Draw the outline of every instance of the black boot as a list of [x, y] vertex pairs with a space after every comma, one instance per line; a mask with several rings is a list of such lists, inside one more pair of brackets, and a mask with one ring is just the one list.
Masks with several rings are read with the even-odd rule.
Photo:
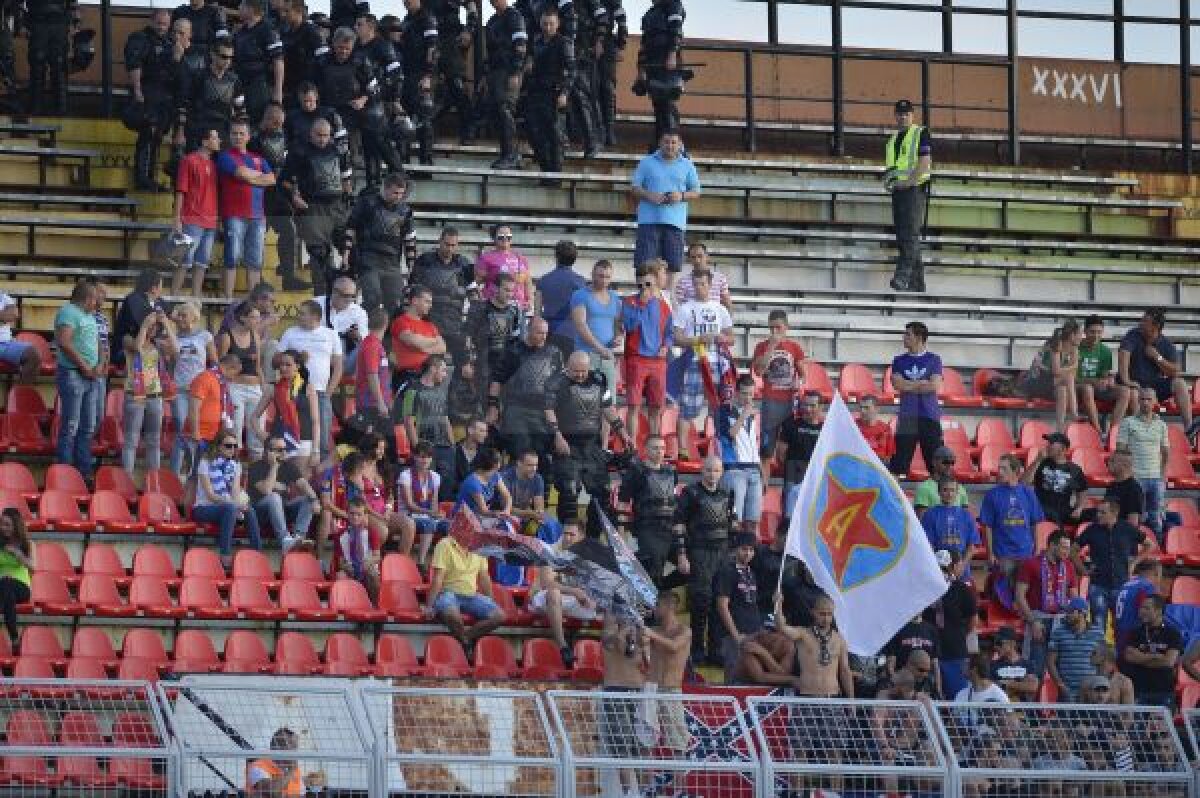
[[139, 135], [135, 145], [134, 164], [134, 184], [136, 189], [144, 191], [159, 191], [159, 186], [154, 176], [154, 157], [157, 143], [152, 134], [148, 132], [144, 132]]

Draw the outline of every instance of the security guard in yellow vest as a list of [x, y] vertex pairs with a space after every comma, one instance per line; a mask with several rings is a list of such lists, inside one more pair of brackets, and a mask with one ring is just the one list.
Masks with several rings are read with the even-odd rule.
[[885, 189], [891, 193], [894, 224], [898, 251], [895, 274], [889, 285], [896, 291], [925, 292], [924, 272], [920, 252], [920, 242], [928, 195], [928, 183], [931, 173], [931, 145], [928, 129], [913, 122], [913, 104], [907, 100], [900, 100], [894, 105], [898, 131], [889, 137], [885, 149]]

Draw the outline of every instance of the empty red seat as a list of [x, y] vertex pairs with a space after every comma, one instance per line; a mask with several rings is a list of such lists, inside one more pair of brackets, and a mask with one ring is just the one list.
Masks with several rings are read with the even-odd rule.
[[34, 518], [27, 502], [20, 493], [0, 488], [0, 511], [12, 508], [17, 510], [25, 521], [29, 531], [40, 531], [46, 528], [45, 522]]
[[[67, 663], [65, 671], [65, 678], [71, 680], [104, 680], [109, 679], [109, 668], [102, 660], [83, 657], [72, 657]], [[109, 691], [105, 690], [96, 691], [97, 696], [103, 697], [107, 695]], [[114, 659], [112, 665], [114, 668], [118, 661]]]
[[297, 675], [320, 674], [324, 669], [310, 639], [301, 632], [287, 631], [280, 634], [277, 639], [275, 649], [275, 670], [276, 674]]
[[229, 605], [241, 618], [256, 620], [283, 620], [287, 618], [288, 612], [274, 603], [269, 595], [266, 584], [260, 580], [249, 578], [235, 578], [230, 582]]
[[456, 677], [469, 675], [472, 669], [458, 640], [450, 635], [440, 634], [431, 636], [427, 639], [424, 660], [425, 667], [438, 666], [453, 672]]
[[198, 524], [188, 519], [179, 509], [175, 500], [163, 493], [147, 492], [140, 497], [138, 507], [138, 516], [154, 533], [163, 535], [178, 534], [191, 534], [198, 530]]
[[31, 593], [30, 604], [35, 612], [50, 615], [74, 615], [83, 612], [83, 606], [72, 597], [66, 581], [61, 575], [55, 573], [33, 572], [31, 580]]
[[4, 416], [5, 440], [10, 451], [31, 456], [48, 456], [54, 453], [55, 445], [42, 429], [39, 419], [35, 416], [23, 414], [8, 414]]
[[206, 620], [229, 620], [237, 617], [237, 610], [225, 605], [218, 591], [216, 584], [211, 578], [191, 576], [183, 578], [179, 590], [179, 603], [191, 617]]
[[1161, 559], [1168, 563], [1181, 566], [1185, 565], [1191, 567], [1200, 566], [1200, 529], [1183, 526], [1177, 526], [1171, 528], [1167, 534], [1166, 549]]
[[110, 637], [104, 630], [96, 627], [83, 626], [75, 630], [71, 648], [71, 659], [91, 659], [101, 662], [107, 667], [113, 666], [118, 658]]
[[176, 673], [193, 672], [204, 673], [219, 671], [221, 664], [211, 639], [205, 631], [196, 629], [184, 629], [179, 632], [174, 641], [172, 668]]
[[85, 574], [80, 579], [78, 593], [79, 601], [90, 613], [103, 617], [132, 617], [137, 614], [137, 609], [124, 601], [118, 590], [115, 580], [107, 574]]
[[139, 492], [129, 473], [119, 466], [111, 465], [104, 465], [97, 469], [95, 477], [95, 487], [97, 491], [104, 490], [114, 491], [119, 494], [131, 505], [136, 504], [139, 498]]
[[[73, 786], [89, 788], [113, 787], [116, 783], [115, 778], [111, 777], [101, 769], [96, 755], [59, 756], [57, 763], [56, 772], [64, 786]], [[64, 714], [61, 721], [58, 738], [59, 746], [92, 749], [108, 748], [94, 713], [73, 711]]]
[[1180, 516], [1182, 525], [1187, 527], [1200, 528], [1200, 510], [1198, 512], [1196, 502], [1190, 499], [1176, 497], [1167, 500], [1166, 506], [1167, 512], [1175, 512]]
[[60, 490], [48, 489], [41, 494], [38, 504], [38, 518], [48, 529], [66, 532], [89, 532], [95, 528], [95, 524], [85, 518], [79, 507], [77, 499], [71, 494]]
[[1082, 448], [1073, 450], [1070, 459], [1082, 469], [1089, 485], [1102, 487], [1110, 485], [1115, 481], [1107, 467], [1108, 453], [1097, 449]]
[[381, 610], [386, 612], [391, 621], [397, 623], [421, 623], [424, 619], [424, 614], [414, 588], [411, 584], [401, 581], [386, 581], [381, 584], [379, 601]]
[[93, 496], [90, 507], [90, 519], [103, 531], [118, 533], [142, 533], [147, 531], [148, 526], [146, 522], [136, 519], [130, 511], [127, 500], [119, 493], [109, 490], [97, 490]]
[[260, 582], [269, 589], [274, 589], [278, 587], [279, 581], [276, 577], [272, 566], [264, 553], [253, 549], [240, 549], [235, 553], [230, 575], [232, 579], [252, 579]]
[[[114, 748], [139, 749], [164, 747], [164, 743], [151, 719], [140, 713], [121, 713], [115, 718], [112, 729], [112, 740]], [[163, 776], [155, 772], [153, 760], [146, 758], [113, 756], [109, 763], [109, 772], [120, 785], [142, 790], [161, 790], [165, 788], [165, 780]]]
[[5, 490], [20, 494], [27, 501], [36, 501], [40, 495], [40, 491], [32, 474], [25, 464], [14, 462], [0, 463], [0, 485]]
[[112, 546], [102, 543], [90, 543], [85, 551], [81, 567], [81, 575], [100, 574], [111, 576], [118, 585], [124, 586], [130, 582], [125, 567], [116, 551]]
[[1036, 419], [1028, 419], [1020, 427], [1018, 446], [1020, 453], [1024, 454], [1030, 450], [1039, 451], [1046, 446], [1044, 436], [1053, 431], [1050, 425], [1043, 421]]
[[188, 613], [187, 608], [176, 604], [171, 598], [166, 580], [156, 575], [138, 575], [133, 578], [129, 593], [129, 602], [143, 615], [147, 617], [168, 618], [184, 618]]
[[399, 678], [420, 675], [423, 670], [407, 636], [391, 633], [384, 633], [377, 638], [375, 648], [375, 671], [377, 676]]
[[62, 577], [69, 585], [78, 582], [78, 574], [69, 556], [63, 546], [55, 542], [38, 540], [35, 545], [35, 555], [36, 571], [46, 573], [55, 573]]
[[982, 407], [984, 400], [982, 396], [971, 396], [959, 372], [954, 368], [947, 366], [943, 366], [941, 387], [938, 392], [938, 398], [945, 405], [951, 407]]
[[374, 670], [358, 637], [350, 633], [339, 632], [331, 635], [325, 640], [324, 659], [326, 664], [325, 673], [331, 676], [361, 676], [370, 675]]
[[295, 580], [308, 581], [320, 590], [326, 589], [330, 583], [325, 577], [320, 564], [312, 553], [307, 551], [290, 551], [283, 559], [280, 570], [280, 580], [295, 581]]
[[153, 544], [144, 544], [139, 546], [134, 554], [132, 572], [134, 576], [152, 576], [160, 578], [169, 586], [174, 586], [178, 584], [179, 578], [175, 567], [170, 555], [163, 547]]
[[1067, 424], [1066, 433], [1071, 449], [1080, 448], [1090, 448], [1100, 450], [1105, 449], [1097, 429], [1087, 422], [1076, 421]]
[[1171, 592], [1171, 603], [1183, 604], [1200, 605], [1200, 578], [1189, 576], [1179, 576], [1174, 579]]
[[349, 579], [342, 579], [334, 582], [330, 594], [330, 607], [345, 620], [359, 622], [381, 622], [387, 619], [387, 612], [374, 606], [364, 586], [357, 581]]
[[399, 553], [391, 553], [384, 556], [381, 565], [381, 580], [385, 582], [390, 581], [403, 582], [421, 590], [427, 587], [427, 583], [421, 576], [414, 559]]
[[474, 652], [474, 665], [478, 675], [478, 669], [484, 667], [490, 667], [502, 671], [502, 676], [513, 677], [519, 674], [520, 670], [511, 647], [505, 639], [497, 636], [487, 635], [476, 641]]
[[45, 491], [60, 491], [69, 494], [79, 503], [87, 503], [90, 499], [91, 493], [79, 471], [72, 465], [55, 463], [49, 466], [45, 474], [44, 487]]
[[280, 590], [280, 606], [289, 612], [289, 616], [296, 620], [317, 621], [337, 620], [338, 610], [322, 606], [314, 584], [308, 581], [288, 579], [282, 583]]
[[838, 382], [838, 387], [841, 394], [847, 401], [854, 401], [864, 396], [878, 397], [880, 392], [872, 374], [868, 368], [862, 364], [856, 363], [846, 363], [841, 369]]
[[41, 393], [35, 387], [28, 385], [15, 384], [9, 388], [5, 410], [5, 414], [16, 414], [33, 416], [43, 423], [49, 420], [50, 412]]
[[131, 660], [141, 660], [151, 663], [156, 667], [165, 666], [169, 661], [161, 636], [157, 630], [144, 628], [133, 628], [128, 630], [122, 643], [121, 654], [122, 661]]
[[517, 608], [513, 593], [505, 586], [493, 583], [493, 596], [495, 602], [504, 615], [505, 623], [515, 625], [529, 625], [534, 623], [535, 619], [532, 613]]
[[160, 493], [168, 496], [178, 505], [184, 501], [185, 495], [184, 486], [175, 472], [165, 467], [149, 471], [145, 477], [145, 493]]
[[821, 397], [824, 402], [830, 402], [833, 397], [833, 387], [827, 371], [822, 364], [810, 359], [806, 359], [803, 364], [804, 380], [804, 391], [816, 391]]
[[975, 436], [975, 446], [980, 449], [985, 446], [990, 445], [1001, 446], [1005, 452], [1012, 451], [1017, 448], [1007, 419], [999, 418], [985, 418], [980, 420], [977, 426]]
[[[14, 747], [22, 746], [50, 748], [53, 744], [49, 724], [43, 714], [37, 710], [17, 709], [10, 714], [5, 725], [6, 745]], [[6, 755], [3, 759], [3, 774], [8, 783], [30, 787], [50, 787], [58, 784], [60, 780], [50, 770], [49, 765], [54, 759], [41, 755]]]
[[525, 641], [522, 653], [522, 674], [524, 678], [543, 679], [552, 679], [563, 678], [568, 672], [563, 662], [561, 653], [557, 645], [554, 641], [544, 638], [533, 638]]
[[188, 577], [199, 577], [210, 580], [223, 587], [227, 581], [224, 567], [216, 551], [206, 548], [189, 548], [184, 556], [181, 569], [181, 576], [186, 579]]
[[599, 640], [588, 638], [584, 638], [576, 641], [574, 645], [575, 664], [571, 674], [574, 679], [588, 681], [601, 681], [603, 674], [603, 651]]
[[1193, 490], [1200, 489], [1200, 481], [1188, 457], [1187, 451], [1172, 447], [1169, 451], [1164, 475], [1170, 488], [1184, 490]]
[[49, 660], [54, 667], [63, 667], [67, 661], [62, 644], [53, 628], [42, 626], [24, 626], [21, 630], [19, 640], [19, 650], [23, 656], [39, 657]]
[[224, 662], [223, 671], [227, 673], [261, 673], [270, 672], [271, 668], [270, 658], [262, 639], [253, 631], [240, 629], [236, 629], [229, 632], [224, 644]]
[[[56, 678], [55, 668], [51, 660], [43, 657], [31, 655], [21, 655], [16, 658], [12, 671], [14, 679], [52, 679]], [[33, 694], [37, 694], [35, 689]]]

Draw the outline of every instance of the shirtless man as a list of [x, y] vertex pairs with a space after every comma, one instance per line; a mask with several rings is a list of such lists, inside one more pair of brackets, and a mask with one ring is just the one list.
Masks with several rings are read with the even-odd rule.
[[1092, 649], [1091, 662], [1096, 669], [1097, 674], [1106, 678], [1109, 683], [1109, 691], [1105, 703], [1125, 705], [1131, 705], [1135, 703], [1133, 685], [1131, 679], [1117, 669], [1116, 652], [1112, 645], [1107, 643], [1103, 643]]
[[[649, 683], [657, 686], [657, 692], [676, 695], [682, 692], [683, 675], [690, 650], [691, 628], [679, 619], [677, 614], [679, 599], [675, 592], [664, 590], [659, 593], [655, 610], [656, 626], [645, 630], [644, 634], [649, 656]], [[661, 745], [675, 751], [686, 751], [690, 740], [682, 701], [674, 700], [658, 701], [658, 716], [661, 729]]]
[[726, 677], [726, 684], [746, 684], [788, 687], [796, 688], [801, 679], [794, 674], [795, 656], [795, 647], [789, 638], [773, 628], [767, 628], [743, 642], [736, 662]]
[[[626, 693], [630, 696], [601, 697], [597, 722], [602, 752], [615, 759], [643, 759], [648, 754], [637, 733], [637, 716], [641, 700], [640, 695], [646, 682], [647, 651], [645, 645], [644, 630], [630, 624], [619, 622], [615, 614], [607, 613], [604, 618], [603, 632], [601, 636], [604, 670], [602, 691], [606, 693]], [[637, 771], [623, 769], [617, 772], [604, 771], [601, 778], [601, 798], [619, 798], [623, 795], [640, 795]]]
[[774, 611], [779, 631], [795, 644], [799, 678], [796, 684], [796, 691], [799, 696], [825, 698], [854, 696], [853, 676], [849, 666], [847, 646], [843, 638], [833, 625], [834, 612], [832, 601], [824, 595], [816, 599], [812, 609], [814, 624], [808, 627], [793, 627], [786, 624], [781, 594], [776, 596]]

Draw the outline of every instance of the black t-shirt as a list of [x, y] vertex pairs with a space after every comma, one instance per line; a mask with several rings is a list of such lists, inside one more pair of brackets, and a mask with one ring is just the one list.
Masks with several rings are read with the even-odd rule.
[[1131, 477], [1125, 480], [1115, 482], [1106, 488], [1105, 498], [1116, 499], [1120, 506], [1119, 512], [1122, 520], [1127, 519], [1129, 515], [1136, 514], [1140, 517], [1144, 511], [1145, 502], [1143, 489], [1135, 478]]
[[[269, 470], [269, 463], [263, 459], [259, 459], [250, 464], [247, 470], [248, 492], [252, 502], [256, 503], [266, 496], [257, 489], [257, 483], [266, 478]], [[276, 474], [276, 481], [290, 487], [297, 481], [302, 478], [301, 472], [293, 462], [289, 460], [281, 463]]]
[[773, 612], [774, 596], [774, 590], [779, 581], [780, 570], [785, 560], [784, 554], [764, 544], [760, 544], [756, 549], [754, 557], [750, 563], [756, 582], [761, 588], [758, 592], [758, 604], [760, 612], [767, 614]]
[[1130, 564], [1139, 546], [1146, 540], [1144, 532], [1123, 520], [1118, 520], [1111, 529], [1092, 522], [1074, 541], [1082, 549], [1087, 547], [1091, 563], [1091, 583], [1110, 590], [1117, 590], [1128, 580]]
[[1061, 464], [1045, 459], [1037, 468], [1034, 475], [1034, 488], [1047, 520], [1062, 523], [1069, 519], [1071, 512], [1071, 502], [1074, 495], [1087, 490], [1087, 483], [1081, 467], [1071, 461]]
[[884, 649], [884, 654], [895, 658], [897, 668], [904, 667], [911, 653], [916, 650], [925, 650], [933, 660], [939, 657], [938, 632], [933, 625], [923, 620], [911, 621], [900, 629]]
[[125, 336], [136, 339], [147, 316], [153, 311], [154, 307], [146, 293], [135, 291], [129, 294], [121, 303], [114, 321], [110, 343], [111, 348], [110, 357], [114, 365], [125, 366], [125, 353], [123, 342]]
[[[730, 615], [738, 631], [743, 634], [754, 634], [762, 628], [762, 617], [758, 604], [758, 590], [754, 572], [749, 565], [743, 568], [731, 561], [721, 567], [714, 578], [713, 586], [715, 598], [728, 597]], [[714, 625], [715, 629], [714, 636], [720, 639], [726, 636], [725, 626], [717, 619]]]
[[791, 416], [782, 422], [779, 431], [778, 441], [786, 446], [785, 467], [787, 479], [797, 481], [803, 477], [803, 469], [811, 458], [821, 430], [821, 425]]
[[[1147, 653], [1161, 655], [1172, 649], [1183, 654], [1184, 644], [1181, 634], [1173, 627], [1165, 623], [1155, 627], [1149, 627], [1144, 624], [1136, 630], [1127, 645]], [[1175, 669], [1135, 665], [1125, 661], [1122, 667], [1123, 672], [1132, 680], [1135, 692], [1151, 692], [1164, 693], [1173, 691], [1175, 686]]]
[[955, 580], [937, 604], [926, 613], [926, 620], [934, 623], [938, 628], [938, 649], [941, 657], [948, 660], [958, 660], [967, 658], [969, 654], [966, 643], [971, 621], [978, 611], [978, 603], [973, 589], [961, 580]]

